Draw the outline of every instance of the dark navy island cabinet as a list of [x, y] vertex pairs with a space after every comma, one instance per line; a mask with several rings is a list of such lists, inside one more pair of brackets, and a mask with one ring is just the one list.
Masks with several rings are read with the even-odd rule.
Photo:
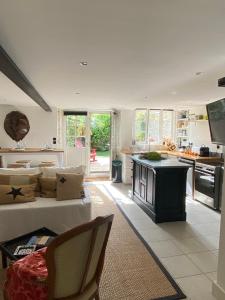
[[189, 165], [168, 159], [160, 161], [150, 161], [138, 158], [138, 156], [132, 156], [133, 164], [133, 199], [152, 219], [156, 223], [175, 221], [185, 221], [186, 219], [185, 201], [186, 195], [186, 178]]

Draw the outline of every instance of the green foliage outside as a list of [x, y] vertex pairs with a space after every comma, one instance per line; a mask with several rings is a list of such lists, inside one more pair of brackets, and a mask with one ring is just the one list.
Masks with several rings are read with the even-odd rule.
[[[95, 148], [98, 151], [108, 151], [110, 148], [110, 139], [111, 117], [109, 113], [105, 114], [91, 114], [91, 148]], [[72, 147], [76, 146], [77, 147], [85, 147], [86, 133], [86, 116], [78, 115], [70, 115], [72, 116], [67, 116], [66, 121], [67, 125], [66, 127], [67, 133], [66, 131], [67, 146]], [[101, 156], [104, 156], [103, 153], [101, 153]], [[105, 156], [108, 156], [107, 153]]]
[[[67, 142], [67, 146], [72, 147], [74, 147], [76, 142], [76, 138], [77, 140], [78, 138], [81, 145], [81, 142], [85, 142], [86, 128], [86, 116], [78, 115], [77, 116], [73, 115], [69, 115], [66, 119], [67, 126], [66, 127], [67, 132], [66, 133]], [[85, 146], [85, 145], [86, 144], [82, 145]]]
[[109, 157], [110, 155], [110, 151], [96, 151], [97, 156], [104, 157]]
[[98, 151], [108, 151], [110, 148], [110, 137], [111, 119], [110, 114], [92, 114], [91, 119], [91, 148], [94, 148]]

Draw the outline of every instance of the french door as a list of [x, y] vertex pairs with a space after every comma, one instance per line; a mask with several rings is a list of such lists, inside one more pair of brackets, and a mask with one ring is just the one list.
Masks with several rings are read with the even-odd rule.
[[64, 113], [64, 144], [66, 160], [66, 166], [77, 166], [83, 164], [86, 168], [86, 175], [97, 176], [100, 174], [109, 175], [111, 174], [112, 142], [112, 112], [103, 112], [69, 111]]

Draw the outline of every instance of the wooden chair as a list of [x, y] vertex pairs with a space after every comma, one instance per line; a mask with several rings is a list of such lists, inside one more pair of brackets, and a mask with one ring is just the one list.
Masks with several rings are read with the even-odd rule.
[[[39, 296], [38, 300], [89, 300], [94, 299], [99, 300], [99, 285], [104, 263], [105, 253], [114, 215], [110, 215], [105, 217], [98, 217], [92, 221], [79, 226], [56, 237], [48, 246], [45, 254], [40, 257], [45, 258], [48, 275], [43, 277], [38, 276], [34, 281], [34, 276], [30, 276], [33, 282], [27, 282], [24, 279], [24, 288], [30, 287], [31, 298], [23, 298], [27, 300], [36, 300], [35, 295], [35, 284], [37, 288]], [[12, 296], [15, 290], [15, 286], [9, 284], [13, 274], [12, 271], [10, 275], [7, 279], [4, 290], [4, 299], [9, 300], [19, 300], [20, 298]], [[15, 274], [21, 274], [18, 267], [20, 260], [13, 264], [10, 268], [15, 268]], [[29, 258], [33, 255], [41, 255], [35, 252], [25, 258]], [[30, 292], [25, 290], [24, 295]], [[44, 289], [40, 291], [40, 286]], [[40, 268], [41, 263], [37, 264]], [[38, 262], [36, 256], [35, 262]], [[29, 278], [28, 275], [23, 278]], [[20, 293], [19, 297], [21, 297], [21, 288]]]
[[96, 156], [97, 155], [96, 150], [94, 147], [93, 149], [91, 149], [90, 157], [90, 161], [93, 162], [97, 161]]

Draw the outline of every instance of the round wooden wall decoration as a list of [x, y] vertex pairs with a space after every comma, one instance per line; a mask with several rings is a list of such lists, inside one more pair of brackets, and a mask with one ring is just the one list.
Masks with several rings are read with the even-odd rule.
[[21, 141], [27, 134], [29, 132], [30, 128], [29, 121], [25, 114], [22, 113], [18, 111], [12, 111], [6, 115], [4, 123], [4, 128], [6, 132], [11, 138], [17, 142]]

